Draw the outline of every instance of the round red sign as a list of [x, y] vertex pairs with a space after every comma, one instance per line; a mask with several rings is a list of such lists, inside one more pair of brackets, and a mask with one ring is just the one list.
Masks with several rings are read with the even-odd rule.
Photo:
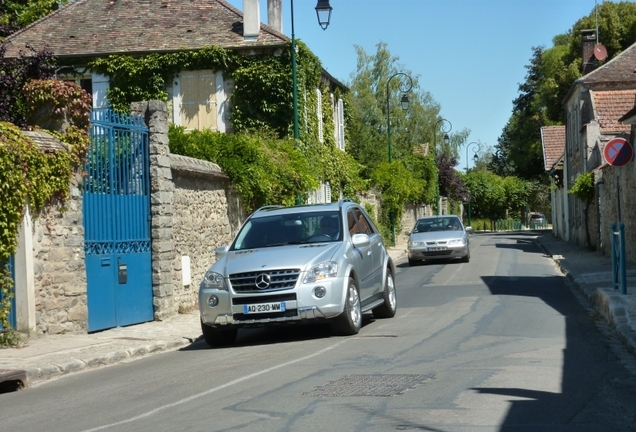
[[623, 138], [614, 138], [607, 143], [603, 152], [606, 162], [613, 166], [624, 166], [632, 160], [633, 156], [633, 149], [630, 143]]

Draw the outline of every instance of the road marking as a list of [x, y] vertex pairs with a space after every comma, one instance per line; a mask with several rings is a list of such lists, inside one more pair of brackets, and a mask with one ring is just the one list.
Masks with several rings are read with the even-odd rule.
[[85, 430], [82, 432], [93, 432], [111, 428], [136, 421], [153, 415], [162, 411], [181, 405], [224, 389], [253, 378], [273, 371], [323, 354], [345, 343], [349, 339], [344, 339], [336, 343], [312, 354], [281, 364], [269, 368], [234, 380], [206, 391], [157, 408], [134, 417], [114, 423], [108, 424]]

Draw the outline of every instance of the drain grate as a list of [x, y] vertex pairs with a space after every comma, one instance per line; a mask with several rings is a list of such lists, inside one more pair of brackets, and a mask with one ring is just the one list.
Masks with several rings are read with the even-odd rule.
[[311, 391], [302, 393], [302, 396], [315, 397], [343, 397], [368, 396], [389, 397], [402, 394], [406, 391], [435, 378], [435, 375], [407, 374], [386, 374], [382, 375], [378, 374], [373, 375], [367, 374], [355, 374], [344, 376], [336, 381], [332, 381]]

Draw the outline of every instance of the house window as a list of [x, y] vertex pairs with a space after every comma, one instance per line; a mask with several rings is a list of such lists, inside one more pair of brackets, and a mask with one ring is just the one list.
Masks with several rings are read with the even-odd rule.
[[79, 80], [79, 84], [83, 90], [85, 90], [89, 95], [93, 95], [92, 84], [92, 79], [88, 78], [84, 78]]

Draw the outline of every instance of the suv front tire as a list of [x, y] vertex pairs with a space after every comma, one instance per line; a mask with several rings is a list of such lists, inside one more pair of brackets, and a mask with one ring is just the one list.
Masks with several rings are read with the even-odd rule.
[[336, 334], [345, 336], [350, 335], [354, 335], [358, 333], [361, 327], [362, 321], [362, 314], [359, 293], [356, 281], [350, 277], [349, 280], [343, 313], [339, 315], [333, 320], [332, 329]]

